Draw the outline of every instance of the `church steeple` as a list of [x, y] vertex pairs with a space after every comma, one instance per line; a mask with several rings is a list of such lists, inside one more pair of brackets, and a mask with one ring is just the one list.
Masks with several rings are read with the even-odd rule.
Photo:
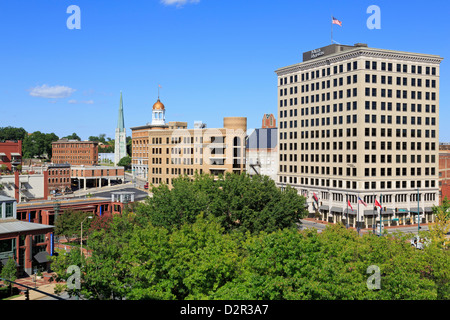
[[115, 152], [114, 163], [117, 165], [120, 160], [124, 157], [127, 156], [126, 145], [126, 131], [124, 122], [123, 103], [122, 93], [121, 91], [120, 96], [119, 113], [117, 126], [115, 134]]
[[117, 130], [118, 128], [121, 132], [123, 131], [125, 127], [124, 122], [123, 108], [123, 104], [122, 91], [120, 94], [120, 101], [119, 110], [118, 121]]

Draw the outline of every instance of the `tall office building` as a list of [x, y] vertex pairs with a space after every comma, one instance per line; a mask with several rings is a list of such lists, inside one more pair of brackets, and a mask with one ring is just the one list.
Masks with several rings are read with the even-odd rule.
[[115, 142], [114, 163], [117, 165], [122, 158], [126, 156], [127, 156], [126, 143], [126, 131], [124, 123], [123, 105], [122, 92], [120, 94], [120, 99], [118, 119], [118, 123], [115, 134]]
[[[442, 60], [441, 56], [371, 48], [365, 44], [345, 45], [333, 44], [328, 46], [303, 53], [303, 62], [275, 70], [278, 77], [279, 144], [279, 166], [277, 183], [281, 186], [288, 184], [294, 186], [303, 195], [307, 197], [309, 211], [324, 220], [335, 222], [348, 220], [349, 225], [353, 226], [372, 227], [379, 214], [374, 208], [375, 198], [381, 205], [382, 220], [385, 225], [404, 224], [420, 211], [422, 222], [432, 221], [431, 206], [438, 205], [439, 195], [438, 179], [439, 151], [439, 67]], [[367, 206], [358, 202], [359, 197]], [[397, 218], [398, 222], [391, 220]]]

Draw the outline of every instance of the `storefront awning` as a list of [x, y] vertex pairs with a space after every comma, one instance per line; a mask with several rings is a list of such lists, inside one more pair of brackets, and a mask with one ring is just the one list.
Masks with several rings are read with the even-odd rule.
[[349, 208], [350, 209], [345, 209], [344, 212], [346, 214], [350, 214], [355, 215], [357, 214], [357, 210], [353, 210]]
[[[3, 258], [5, 259], [1, 259], [0, 262], [3, 266], [6, 266], [7, 262], [8, 262], [9, 258]], [[13, 259], [15, 263], [16, 266], [18, 266], [17, 262]]]
[[[411, 211], [410, 212], [414, 214], [417, 214], [418, 210], [417, 208], [413, 208], [409, 210]], [[423, 213], [423, 209], [421, 208], [419, 208], [419, 212], [422, 213]]]
[[329, 206], [327, 205], [323, 205], [319, 207], [319, 211], [320, 210], [328, 211], [329, 210]]
[[376, 215], [378, 214], [376, 210], [364, 210], [364, 215]]
[[42, 251], [38, 253], [34, 256], [34, 258], [38, 263], [45, 263], [49, 261], [48, 258], [50, 256], [46, 251]]
[[425, 212], [432, 212], [433, 211], [431, 207], [425, 207]]
[[331, 210], [329, 210], [333, 212], [342, 213], [343, 211], [343, 209], [339, 207], [331, 207]]

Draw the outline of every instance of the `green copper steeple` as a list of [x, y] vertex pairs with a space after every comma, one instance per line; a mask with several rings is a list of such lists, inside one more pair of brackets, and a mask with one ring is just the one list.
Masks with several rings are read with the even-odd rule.
[[118, 123], [117, 127], [121, 132], [123, 131], [125, 127], [124, 123], [123, 106], [122, 91], [120, 94], [120, 103], [119, 110]]

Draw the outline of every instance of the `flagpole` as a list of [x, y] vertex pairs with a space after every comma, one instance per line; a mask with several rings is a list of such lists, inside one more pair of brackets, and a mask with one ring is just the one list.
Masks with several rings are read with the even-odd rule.
[[357, 208], [357, 216], [356, 223], [358, 235], [360, 234], [359, 218], [359, 197], [358, 195]]
[[331, 15], [331, 19], [332, 17], [331, 22], [332, 20], [331, 25], [331, 44], [333, 44], [333, 15]]
[[380, 237], [381, 235], [382, 226], [381, 228], [382, 219], [382, 194], [380, 194]]

